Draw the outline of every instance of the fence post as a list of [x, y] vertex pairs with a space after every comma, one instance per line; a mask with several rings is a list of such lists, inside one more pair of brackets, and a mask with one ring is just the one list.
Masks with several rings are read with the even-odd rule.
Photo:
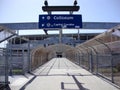
[[5, 51], [2, 52], [5, 53], [5, 83], [7, 86], [8, 82], [8, 52], [6, 48]]
[[80, 53], [78, 56], [79, 64], [80, 67]]
[[30, 41], [28, 41], [28, 72], [31, 72], [31, 63], [30, 50]]
[[98, 67], [99, 55], [97, 53], [96, 58], [96, 74], [98, 74]]
[[89, 65], [90, 69], [90, 72], [93, 72], [93, 61], [92, 54], [92, 50], [89, 54], [90, 58], [89, 56], [90, 61], [89, 59], [90, 63], [90, 67]]
[[111, 77], [112, 83], [114, 83], [113, 72], [113, 54], [111, 54]]
[[24, 60], [25, 62], [24, 57], [24, 49], [22, 49], [22, 61], [23, 59], [22, 66], [23, 64], [22, 70], [23, 68], [22, 73], [25, 74], [25, 64]]
[[[14, 54], [12, 53], [12, 45], [10, 44], [10, 46], [7, 48], [7, 52], [6, 53], [7, 53], [7, 56], [10, 57], [8, 59], [9, 60], [9, 69], [10, 71], [9, 72], [11, 76], [13, 75], [13, 65], [12, 65], [12, 61], [13, 61], [12, 54]], [[10, 53], [8, 54], [8, 53]], [[9, 55], [9, 56], [8, 55]], [[9, 59], [10, 58], [10, 59]]]

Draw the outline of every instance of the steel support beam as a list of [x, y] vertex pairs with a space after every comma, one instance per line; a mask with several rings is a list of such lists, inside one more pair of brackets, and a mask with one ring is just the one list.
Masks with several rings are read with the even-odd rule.
[[81, 7], [77, 6], [44, 6], [43, 5], [42, 10], [46, 12], [59, 11], [79, 11], [79, 8]]
[[[0, 23], [0, 26], [3, 26], [10, 29], [15, 30], [20, 30], [33, 29], [38, 29], [38, 22], [32, 22], [28, 23]], [[120, 25], [120, 23], [116, 23], [112, 22], [114, 23], [110, 22], [112, 23], [106, 22], [83, 22], [83, 28], [81, 29], [109, 29], [115, 27], [115, 26]]]

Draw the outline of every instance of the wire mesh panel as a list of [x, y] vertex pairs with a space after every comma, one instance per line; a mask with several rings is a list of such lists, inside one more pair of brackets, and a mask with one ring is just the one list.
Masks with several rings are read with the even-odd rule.
[[25, 48], [19, 49], [11, 50], [11, 48], [6, 48], [8, 49], [8, 53], [7, 51], [8, 55], [9, 69], [9, 73], [10, 75], [19, 74], [25, 74], [28, 70], [29, 66], [27, 65], [29, 64], [28, 59], [28, 50], [24, 49]]
[[4, 27], [0, 26], [0, 90], [3, 90], [3, 86], [4, 88], [7, 84], [8, 86], [8, 55], [6, 47], [7, 42], [6, 44], [7, 41], [5, 40], [7, 40], [13, 36], [16, 35], [16, 31], [12, 31]]
[[98, 67], [98, 73], [101, 74], [111, 80], [112, 80], [112, 61], [111, 63], [112, 59], [112, 56], [110, 55], [104, 54], [100, 54], [99, 56], [98, 54], [98, 59], [97, 63]]
[[6, 66], [7, 68], [6, 57], [5, 49], [4, 48], [0, 48], [0, 88], [8, 83], [8, 78], [7, 69]]
[[47, 62], [48, 60], [48, 53], [45, 48], [40, 46], [41, 47], [38, 47], [34, 49], [33, 50], [31, 53], [31, 70], [35, 70], [37, 68], [41, 65]]
[[116, 84], [120, 86], [120, 58], [119, 60], [120, 56], [120, 33], [119, 35], [120, 31], [120, 26], [117, 26], [113, 28], [93, 38], [83, 43], [78, 45], [76, 48], [81, 52], [80, 55], [80, 65], [84, 67], [87, 67], [87, 69], [94, 73], [95, 73], [102, 76], [103, 77], [110, 80], [110, 81], [115, 83]]
[[5, 56], [1, 55], [0, 56], [0, 82], [5, 82]]
[[114, 83], [120, 86], [120, 53], [115, 53], [117, 54], [113, 54], [113, 77]]
[[84, 54], [82, 58], [83, 60], [81, 62], [81, 66], [87, 69], [88, 71], [89, 69], [89, 55], [88, 54]]
[[15, 35], [16, 35], [16, 31], [12, 31], [4, 27], [0, 26], [0, 43], [8, 39], [9, 38], [10, 38]]

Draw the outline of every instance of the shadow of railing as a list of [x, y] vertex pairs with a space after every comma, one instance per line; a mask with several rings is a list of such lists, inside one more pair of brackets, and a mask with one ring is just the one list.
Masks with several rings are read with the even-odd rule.
[[[76, 83], [69, 83], [61, 82], [61, 90], [90, 90], [88, 89], [82, 86], [84, 85], [81, 85], [85, 83], [80, 83], [74, 75], [72, 75], [72, 77], [75, 82]], [[78, 87], [74, 88], [76, 87], [69, 88], [71, 87], [66, 87], [68, 84], [68, 86], [71, 85], [69, 86], [74, 85], [75, 86], [76, 85]]]

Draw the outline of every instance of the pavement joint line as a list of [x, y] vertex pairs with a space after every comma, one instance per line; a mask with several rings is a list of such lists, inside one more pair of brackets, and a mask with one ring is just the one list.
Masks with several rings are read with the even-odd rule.
[[41, 74], [47, 67], [48, 65], [49, 67], [49, 63], [52, 61], [50, 61], [48, 62], [46, 67], [42, 67], [44, 68], [38, 73]]
[[47, 74], [48, 75], [50, 71], [53, 67], [56, 61], [56, 59], [53, 64], [51, 66]]
[[64, 63], [69, 70], [69, 67], [64, 60]]
[[[25, 85], [19, 90], [24, 90], [24, 89], [28, 87], [26, 86], [30, 86], [29, 85], [36, 77], [40, 77], [38, 76], [43, 77], [41, 76], [45, 77], [43, 76], [49, 77], [49, 76], [53, 77], [62, 76], [68, 76], [72, 77], [72, 79], [79, 89], [69, 89], [65, 88], [64, 83], [64, 81], [61, 82], [61, 89], [64, 90], [90, 90], [88, 88], [84, 87], [84, 85], [82, 84], [85, 84], [80, 82], [83, 82], [78, 80], [80, 79], [76, 77], [79, 76], [80, 76], [84, 78], [83, 76], [90, 76], [90, 77], [95, 75], [96, 76], [98, 75], [91, 73], [92, 72], [88, 73], [84, 72], [86, 73], [76, 73], [76, 71], [74, 73], [74, 70], [72, 68], [69, 70], [73, 70], [73, 71], [68, 71], [64, 73], [60, 74], [62, 73], [50, 73], [49, 75], [50, 70], [51, 70], [55, 71], [52, 69], [56, 69], [57, 68], [58, 69], [59, 71], [59, 67], [58, 68], [56, 67], [60, 65], [58, 64], [62, 63], [61, 64], [60, 66], [64, 68], [60, 68], [62, 69], [65, 68], [65, 69], [69, 68], [67, 66], [71, 66], [75, 68], [76, 70], [81, 69], [83, 69], [85, 68], [78, 68], [75, 63], [70, 61], [66, 59], [65, 62], [63, 59], [63, 61], [56, 58], [56, 59], [51, 60], [51, 63], [49, 63], [49, 66], [45, 73], [47, 73], [47, 76], [46, 74], [42, 75], [43, 74], [39, 75], [34, 75], [35, 78], [32, 78], [33, 80], [31, 80], [31, 82], [27, 82], [29, 83]], [[67, 63], [69, 65], [66, 66]], [[88, 72], [90, 71], [88, 71], [85, 69], [87, 72]], [[109, 82], [107, 80], [104, 81]], [[113, 84], [110, 85], [115, 86]], [[44, 68], [46, 67], [45, 65]], [[48, 70], [49, 68], [49, 72]], [[99, 76], [98, 78], [100, 78]], [[119, 87], [118, 89], [120, 89]]]

